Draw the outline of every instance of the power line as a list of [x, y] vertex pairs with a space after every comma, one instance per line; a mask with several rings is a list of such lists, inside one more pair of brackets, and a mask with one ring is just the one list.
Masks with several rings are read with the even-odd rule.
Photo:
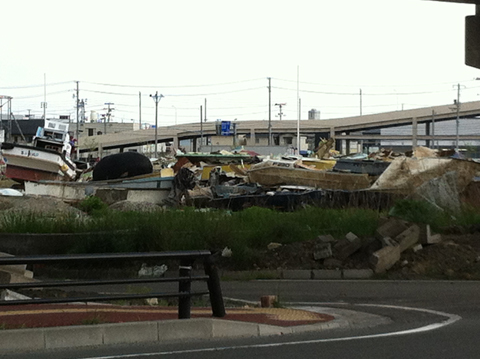
[[82, 82], [84, 83], [98, 85], [117, 87], [143, 88], [179, 88], [202, 87], [206, 87], [219, 86], [235, 84], [255, 81], [262, 80], [264, 80], [256, 78], [258, 79], [251, 79], [247, 80], [235, 81], [223, 83], [210, 84], [196, 85], [183, 85], [167, 86], [149, 85], [151, 86], [143, 85], [134, 85], [114, 84], [103, 83], [89, 82]]
[[[44, 87], [45, 85], [45, 84], [40, 84], [38, 85], [32, 85], [18, 86], [4, 87], [0, 87], [1, 90], [23, 89], [28, 88]], [[46, 85], [49, 86], [54, 86], [66, 84], [71, 84], [72, 81], [67, 81], [69, 82], [64, 81], [66, 82], [48, 83]]]

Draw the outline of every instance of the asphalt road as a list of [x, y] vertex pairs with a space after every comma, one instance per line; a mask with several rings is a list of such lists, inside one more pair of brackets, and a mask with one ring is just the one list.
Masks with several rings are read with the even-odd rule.
[[0, 357], [29, 359], [74, 358], [108, 359], [147, 358], [248, 358], [392, 358], [396, 359], [415, 358], [480, 358], [480, 341], [477, 336], [480, 331], [480, 282], [416, 281], [254, 281], [250, 282], [223, 282], [222, 286], [225, 297], [256, 301], [264, 294], [279, 295], [281, 303], [294, 306], [313, 306], [349, 309], [383, 315], [391, 319], [391, 323], [370, 328], [347, 328], [302, 334], [235, 340], [193, 341], [163, 345], [136, 345], [62, 351], [58, 350], [38, 353], [11, 355]]

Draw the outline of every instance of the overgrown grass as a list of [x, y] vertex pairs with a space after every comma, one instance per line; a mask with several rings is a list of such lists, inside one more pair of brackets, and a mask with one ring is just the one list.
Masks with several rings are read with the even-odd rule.
[[435, 206], [429, 202], [416, 200], [398, 200], [388, 213], [391, 215], [411, 222], [418, 223], [430, 224], [433, 230], [437, 232], [441, 232], [445, 229], [452, 226], [467, 227], [480, 223], [480, 211], [472, 207], [464, 206], [460, 213], [453, 213]]
[[[92, 197], [85, 201], [84, 208], [93, 214], [86, 219], [70, 216], [64, 216], [55, 219], [32, 213], [8, 214], [0, 218], [0, 233], [83, 233], [70, 250], [71, 253], [147, 252], [203, 249], [218, 250], [228, 247], [235, 253], [230, 262], [236, 267], [248, 267], [248, 263], [254, 263], [260, 254], [259, 249], [265, 249], [270, 242], [277, 242], [283, 244], [315, 239], [319, 234], [330, 234], [339, 239], [350, 231], [361, 237], [372, 236], [378, 226], [380, 217], [387, 214], [372, 210], [358, 209], [326, 209], [310, 207], [294, 212], [280, 212], [264, 208], [254, 207], [237, 212], [218, 210], [201, 211], [190, 208], [152, 212], [125, 212], [108, 210], [99, 200]], [[453, 225], [467, 226], [480, 223], [480, 211], [469, 208], [459, 215], [454, 216], [425, 202], [406, 200], [396, 202], [390, 214], [416, 223], [430, 223], [435, 231]]]

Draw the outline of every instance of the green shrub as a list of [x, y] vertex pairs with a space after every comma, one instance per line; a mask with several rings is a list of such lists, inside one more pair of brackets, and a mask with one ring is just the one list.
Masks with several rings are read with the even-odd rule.
[[390, 210], [389, 215], [403, 219], [410, 222], [417, 223], [430, 224], [434, 230], [438, 231], [442, 228], [451, 225], [452, 219], [453, 219], [452, 215], [430, 203], [426, 201], [416, 200], [398, 200]]
[[78, 204], [78, 208], [83, 211], [90, 215], [101, 215], [105, 213], [108, 209], [108, 205], [105, 203], [99, 198], [95, 196], [88, 196]]

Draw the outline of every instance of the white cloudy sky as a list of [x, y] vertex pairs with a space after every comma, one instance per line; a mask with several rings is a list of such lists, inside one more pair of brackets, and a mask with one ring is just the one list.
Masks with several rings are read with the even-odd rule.
[[[462, 102], [480, 100], [480, 70], [464, 65], [464, 17], [475, 13], [475, 5], [416, 0], [245, 0], [241, 1], [219, 0], [139, 0], [135, 1], [89, 0], [78, 2], [63, 0], [0, 0], [0, 95], [12, 96], [12, 112], [18, 116], [30, 113], [40, 116], [43, 112], [40, 105], [46, 95], [48, 117], [75, 113], [75, 81], [79, 81], [80, 99], [87, 99], [87, 112], [104, 113], [105, 103], [114, 103], [116, 121], [138, 121], [140, 91], [142, 123], [154, 123], [155, 103], [149, 96], [157, 91], [165, 96], [159, 103], [159, 126], [199, 121], [200, 107], [207, 99], [207, 119], [268, 120], [268, 77], [272, 78], [272, 104], [285, 102], [284, 119], [297, 119], [297, 88], [301, 104], [301, 118], [306, 118], [309, 109], [321, 110], [321, 119], [358, 115], [360, 111], [360, 89], [362, 89], [362, 114], [373, 113], [452, 103], [456, 95], [456, 85], [460, 84]], [[272, 119], [278, 112], [278, 107], [273, 106]]]

